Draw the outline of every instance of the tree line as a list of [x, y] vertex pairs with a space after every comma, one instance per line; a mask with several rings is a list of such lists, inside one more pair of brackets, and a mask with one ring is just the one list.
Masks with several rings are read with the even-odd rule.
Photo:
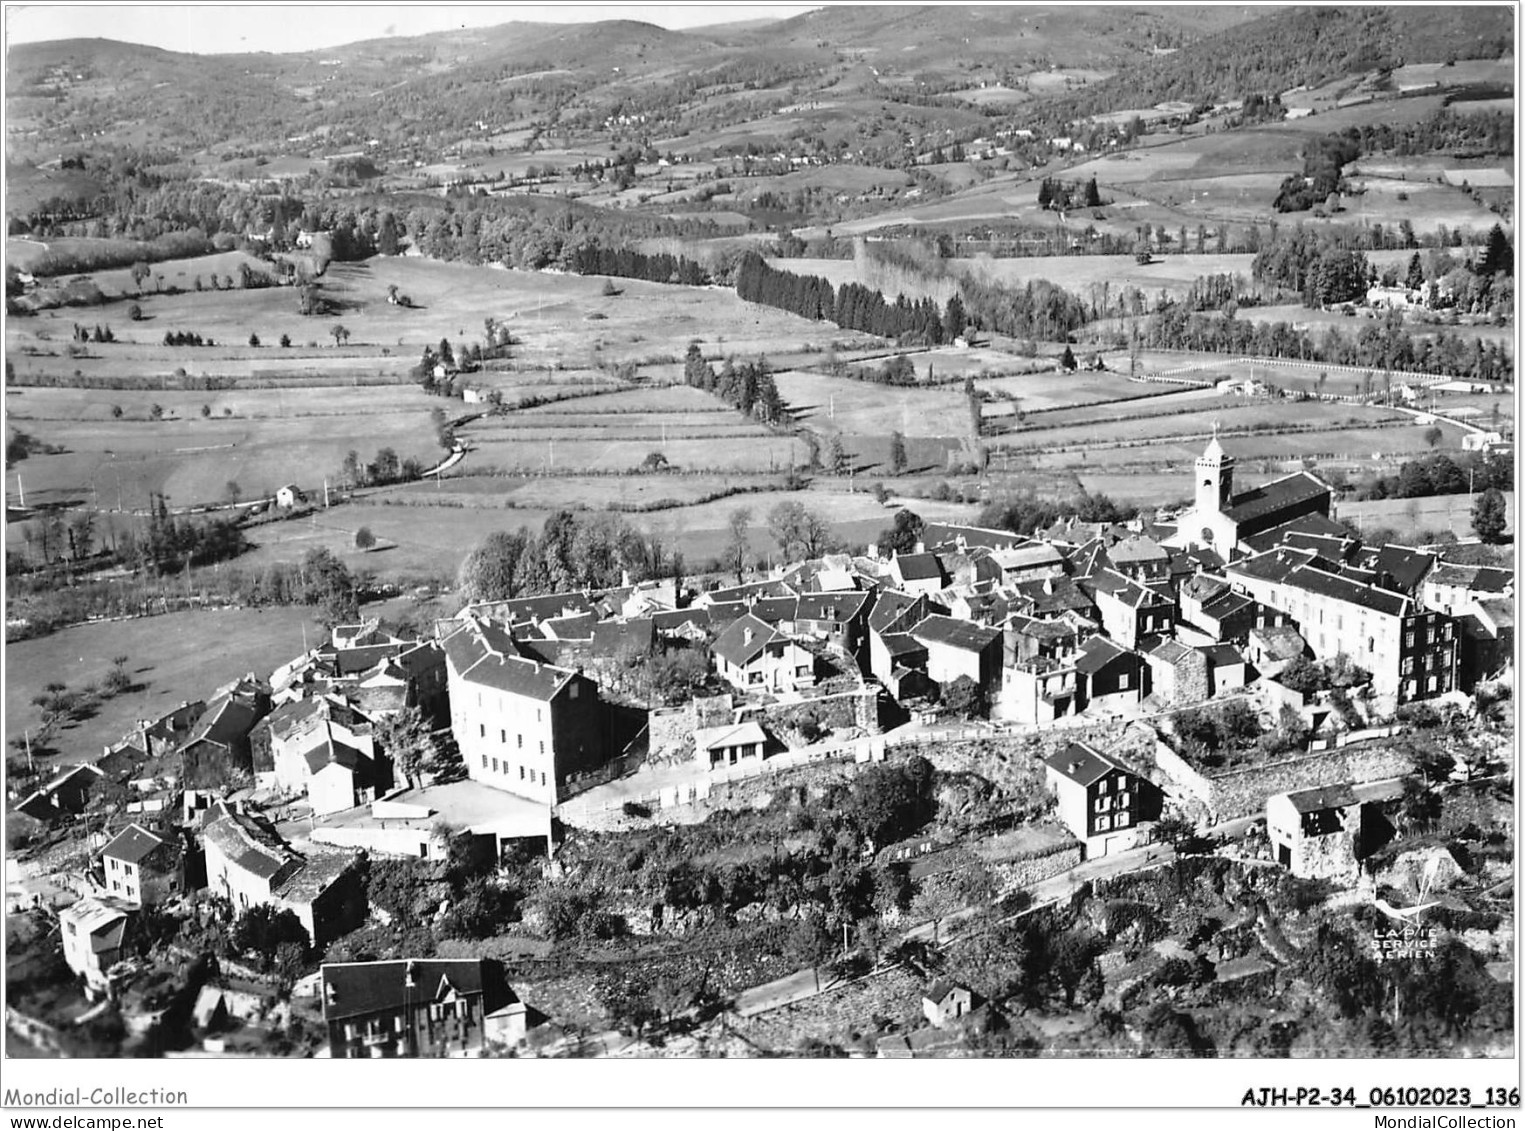
[[718, 374], [711, 364], [704, 360], [697, 343], [691, 343], [685, 356], [684, 378], [687, 384], [714, 394], [746, 415], [769, 425], [783, 424], [788, 418], [788, 413], [765, 358], [739, 364], [732, 358], [727, 358]]

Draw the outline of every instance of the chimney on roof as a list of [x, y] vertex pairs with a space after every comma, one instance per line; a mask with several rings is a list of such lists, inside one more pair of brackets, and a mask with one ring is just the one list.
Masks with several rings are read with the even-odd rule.
[[407, 989], [415, 989], [417, 986], [417, 964], [416, 960], [408, 960], [405, 969], [405, 979], [404, 984]]
[[1068, 763], [1068, 771], [1071, 773], [1078, 773], [1081, 764], [1077, 761], [1073, 760]]
[[744, 644], [749, 645], [753, 641], [754, 633], [751, 627], [744, 627], [743, 636], [744, 634]]

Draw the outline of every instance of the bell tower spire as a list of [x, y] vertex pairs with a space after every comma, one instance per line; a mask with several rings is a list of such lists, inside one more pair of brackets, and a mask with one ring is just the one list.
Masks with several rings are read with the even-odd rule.
[[1233, 458], [1224, 451], [1218, 439], [1219, 426], [1216, 419], [1213, 424], [1213, 435], [1203, 453], [1194, 463], [1196, 478], [1195, 498], [1197, 511], [1203, 513], [1222, 512], [1230, 506], [1233, 498]]

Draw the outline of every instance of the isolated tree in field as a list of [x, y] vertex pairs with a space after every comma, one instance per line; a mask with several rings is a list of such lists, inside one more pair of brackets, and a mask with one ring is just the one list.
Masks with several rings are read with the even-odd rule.
[[111, 414], [114, 419], [120, 419], [123, 415], [123, 410], [121, 406], [115, 404], [111, 406]]
[[1500, 224], [1495, 223], [1489, 232], [1483, 254], [1479, 262], [1478, 273], [1484, 275], [1503, 274], [1513, 276], [1513, 249]]
[[368, 526], [362, 526], [355, 532], [354, 539], [355, 548], [364, 551], [370, 551], [377, 543], [376, 537]]
[[742, 581], [744, 573], [751, 560], [751, 550], [749, 538], [749, 531], [753, 513], [750, 508], [740, 507], [730, 513], [727, 524], [728, 538], [721, 555], [722, 564], [727, 571], [734, 574], [739, 585]]
[[1444, 434], [1441, 428], [1437, 426], [1432, 426], [1423, 433], [1423, 437], [1428, 445], [1433, 449], [1438, 446], [1442, 439]]
[[811, 430], [807, 429], [801, 432], [800, 437], [806, 448], [806, 469], [811, 470], [819, 470], [821, 466], [820, 457], [820, 444], [818, 436]]
[[851, 470], [851, 461], [845, 449], [840, 433], [833, 432], [828, 442], [828, 460], [832, 473], [838, 475], [845, 475]]
[[141, 292], [143, 283], [152, 273], [150, 267], [145, 263], [141, 261], [133, 264], [130, 270], [130, 274], [136, 288]]
[[200, 414], [203, 419], [211, 417], [211, 405], [204, 403], [200, 409]]
[[279, 344], [281, 348], [289, 348], [292, 343], [288, 334], [282, 334], [279, 340]]
[[395, 449], [388, 446], [378, 450], [372, 469], [374, 481], [378, 483], [389, 483], [398, 479], [400, 475], [401, 463]]
[[1328, 373], [1322, 370], [1318, 375], [1316, 383], [1318, 393], [1322, 396], [1328, 381]]
[[124, 654], [113, 657], [112, 665], [103, 682], [103, 688], [110, 695], [122, 694], [132, 688], [132, 679], [126, 668], [130, 657]]
[[130, 320], [136, 322], [144, 319], [144, 315], [141, 306], [135, 303], [129, 305], [127, 312]]
[[351, 487], [357, 487], [364, 484], [364, 469], [357, 450], [350, 449], [346, 454], [341, 467], [341, 476], [344, 483]]
[[251, 332], [248, 341], [248, 345], [253, 348], [258, 348], [261, 344], [260, 340], [257, 333]]
[[225, 484], [224, 491], [224, 497], [228, 503], [235, 505], [239, 503], [242, 498], [243, 493], [240, 484], [235, 480], [230, 480]]
[[1406, 285], [1409, 290], [1414, 291], [1420, 290], [1424, 287], [1425, 277], [1420, 254], [1416, 251], [1411, 257], [1408, 264], [1406, 278]]
[[1100, 208], [1102, 204], [1096, 179], [1093, 175], [1085, 186], [1084, 195], [1084, 206], [1090, 208]]
[[621, 293], [620, 289], [613, 283], [612, 279], [606, 279], [600, 293], [604, 297], [614, 297]]
[[666, 456], [661, 451], [653, 450], [642, 460], [641, 469], [648, 472], [653, 472], [665, 469], [670, 465]]
[[1153, 257], [1151, 248], [1147, 241], [1140, 240], [1135, 243], [1133, 250], [1133, 254], [1136, 261], [1139, 265], [1147, 265], [1151, 263]]
[[782, 555], [786, 561], [806, 560], [817, 557], [829, 547], [831, 530], [821, 518], [796, 501], [786, 500], [775, 505], [769, 512], [767, 521], [769, 532], [779, 546]]
[[1500, 544], [1504, 539], [1504, 534], [1507, 523], [1507, 507], [1503, 492], [1491, 486], [1479, 496], [1472, 509], [1472, 526], [1479, 538], [1486, 544]]
[[334, 337], [336, 349], [350, 338], [350, 333], [346, 327], [341, 324], [336, 323], [330, 329], [330, 334]]
[[889, 445], [889, 456], [892, 470], [896, 476], [904, 472], [908, 464], [908, 459], [905, 438], [899, 431], [891, 433]]
[[914, 552], [925, 526], [924, 520], [916, 513], [908, 509], [902, 509], [897, 512], [892, 526], [881, 531], [878, 542], [878, 548], [881, 558], [891, 553], [900, 554], [909, 554]]
[[1076, 360], [1070, 346], [1066, 345], [1064, 352], [1061, 358], [1061, 367], [1067, 372], [1072, 372], [1076, 370], [1077, 366]]
[[154, 421], [159, 421], [163, 419], [164, 411], [162, 405], [155, 403], [151, 405], [149, 412], [149, 418]]

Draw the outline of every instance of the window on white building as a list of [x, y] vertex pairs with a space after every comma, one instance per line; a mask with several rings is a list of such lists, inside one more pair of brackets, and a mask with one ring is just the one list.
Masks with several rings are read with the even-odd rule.
[[1111, 828], [1111, 818], [1106, 816], [1098, 816], [1095, 821], [1095, 829], [1099, 832], [1106, 831]]

